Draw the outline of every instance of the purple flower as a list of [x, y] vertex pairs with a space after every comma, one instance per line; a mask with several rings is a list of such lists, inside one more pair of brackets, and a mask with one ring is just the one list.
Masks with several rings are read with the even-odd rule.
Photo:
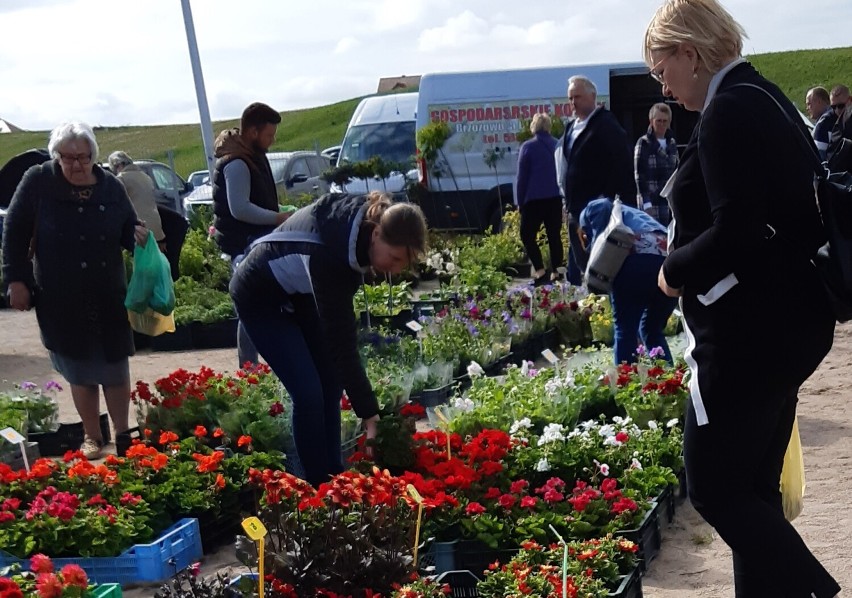
[[58, 391], [56, 392], [62, 391], [62, 387], [61, 386], [58, 382], [51, 380], [52, 381], [48, 381], [44, 386], [45, 391]]
[[479, 332], [479, 331], [476, 327], [469, 323], [467, 325], [468, 332], [469, 331], [472, 336], [478, 336]]
[[485, 318], [490, 318], [492, 315], [492, 311], [489, 307], [489, 309], [485, 309], [487, 310], [483, 314]]
[[659, 347], [654, 347], [649, 353], [649, 357], [651, 358], [664, 357], [665, 353], [665, 352], [662, 348], [658, 346]]
[[33, 382], [29, 381], [24, 381], [20, 383], [20, 388], [27, 391], [34, 390], [38, 388], [38, 385]]
[[636, 349], [636, 354], [640, 356], [644, 356], [647, 352], [646, 348], [643, 344], [639, 344]]
[[531, 311], [529, 308], [525, 308], [520, 314], [521, 318], [529, 320], [532, 316]]

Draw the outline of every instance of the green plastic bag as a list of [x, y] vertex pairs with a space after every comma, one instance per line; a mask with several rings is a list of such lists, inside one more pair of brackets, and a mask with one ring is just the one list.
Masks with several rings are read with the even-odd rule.
[[139, 313], [143, 313], [149, 308], [162, 315], [168, 315], [173, 312], [175, 303], [174, 289], [169, 262], [159, 249], [151, 231], [144, 247], [137, 245], [134, 250], [133, 265], [133, 270], [127, 291], [125, 306], [128, 310]]

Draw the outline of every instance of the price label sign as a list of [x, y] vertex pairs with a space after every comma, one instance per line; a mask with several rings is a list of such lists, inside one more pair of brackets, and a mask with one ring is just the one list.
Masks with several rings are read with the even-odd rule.
[[416, 333], [421, 331], [423, 327], [417, 322], [413, 320], [406, 323], [405, 326]]
[[9, 442], [13, 444], [19, 444], [25, 442], [25, 437], [12, 427], [8, 427], [0, 430], [0, 436]]
[[407, 484], [407, 492], [416, 503], [421, 504], [423, 503], [423, 498], [417, 490], [412, 484]]
[[250, 517], [242, 521], [242, 526], [249, 538], [255, 541], [259, 541], [267, 535], [267, 530], [261, 521], [256, 517]]
[[557, 357], [551, 349], [546, 349], [541, 352], [541, 354], [547, 361], [553, 365], [556, 365], [559, 361]]

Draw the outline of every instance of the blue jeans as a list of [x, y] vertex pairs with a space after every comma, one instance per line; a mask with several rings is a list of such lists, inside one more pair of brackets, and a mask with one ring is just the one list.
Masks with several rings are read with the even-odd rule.
[[[255, 364], [259, 362], [258, 351], [246, 330], [241, 320], [239, 320], [237, 326], [238, 369], [242, 368], [245, 363], [248, 362]], [[240, 255], [231, 258], [231, 274], [233, 275], [238, 260], [242, 259], [245, 255]]]
[[306, 295], [292, 296], [292, 308], [282, 306], [282, 298], [268, 296], [247, 302], [234, 301], [241, 322], [257, 349], [281, 381], [289, 393], [293, 404], [293, 434], [297, 452], [307, 481], [315, 486], [343, 471], [340, 436], [340, 402], [343, 387], [338, 383], [333, 362], [329, 356], [313, 297]]
[[624, 362], [632, 363], [636, 361], [636, 351], [639, 341], [649, 350], [660, 346], [664, 351], [665, 359], [671, 363], [672, 357], [663, 332], [667, 322], [677, 303], [677, 299], [668, 297], [661, 292], [657, 285], [658, 274], [665, 257], [648, 254], [631, 254], [627, 258], [614, 281], [611, 296], [615, 332], [614, 339], [614, 351], [616, 364]]

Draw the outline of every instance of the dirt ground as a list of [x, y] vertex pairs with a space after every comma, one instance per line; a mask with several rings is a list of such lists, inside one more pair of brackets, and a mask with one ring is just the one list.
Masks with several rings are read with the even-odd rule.
[[[804, 386], [800, 394], [799, 422], [804, 452], [807, 484], [804, 513], [794, 523], [808, 545], [844, 588], [852, 587], [852, 567], [848, 564], [849, 538], [852, 533], [852, 519], [848, 498], [852, 492], [852, 437], [850, 433], [852, 410], [847, 411], [846, 401], [852, 399], [852, 324], [837, 327], [833, 349], [816, 373]], [[674, 523], [664, 528], [662, 553], [651, 565], [643, 584], [645, 598], [718, 598], [733, 595], [729, 550], [688, 504], [684, 503], [679, 506]], [[16, 382], [28, 380], [40, 383], [57, 378], [40, 340], [34, 314], [0, 310], [0, 386], [6, 389]], [[132, 380], [142, 379], [150, 382], [180, 367], [195, 370], [203, 364], [220, 371], [233, 371], [237, 366], [236, 349], [195, 352], [163, 353], [141, 352], [130, 360]], [[60, 410], [62, 421], [78, 421], [67, 387], [60, 394]], [[232, 552], [225, 550], [205, 559], [205, 571], [233, 564]], [[128, 598], [152, 596], [152, 589], [137, 589], [124, 593]]]

